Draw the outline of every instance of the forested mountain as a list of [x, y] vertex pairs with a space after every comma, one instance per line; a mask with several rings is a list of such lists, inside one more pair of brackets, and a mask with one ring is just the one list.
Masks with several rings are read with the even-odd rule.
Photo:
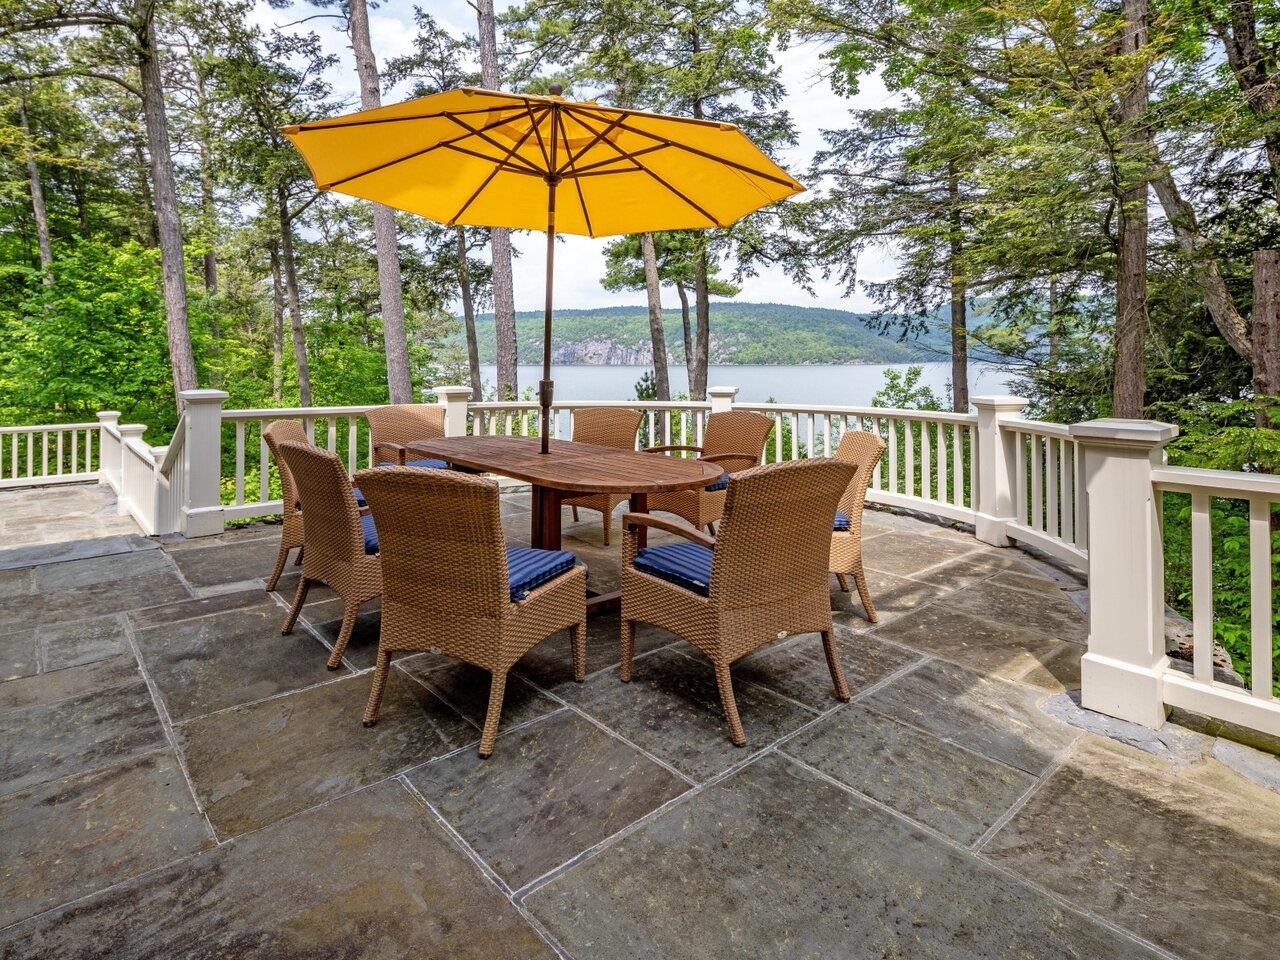
[[[821, 364], [892, 363], [939, 359], [943, 355], [929, 348], [938, 342], [938, 336], [903, 341], [869, 330], [866, 315], [833, 309], [762, 303], [714, 302], [711, 306], [710, 362], [714, 364]], [[615, 306], [602, 308], [556, 310], [553, 338], [553, 359], [558, 363], [648, 365], [652, 359], [648, 312], [645, 306]], [[540, 362], [543, 311], [524, 311], [516, 314], [521, 363]], [[664, 311], [669, 359], [682, 364], [685, 359], [680, 333], [682, 320], [679, 309]], [[494, 326], [490, 314], [477, 327], [481, 362], [494, 363], [495, 352]]]

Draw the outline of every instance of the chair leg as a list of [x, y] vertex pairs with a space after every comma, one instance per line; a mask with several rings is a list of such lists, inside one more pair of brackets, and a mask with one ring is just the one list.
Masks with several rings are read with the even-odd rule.
[[716, 535], [716, 528], [714, 522], [708, 522], [706, 526], [709, 534], [713, 537], [717, 536]]
[[293, 565], [298, 566], [302, 565], [303, 561], [305, 546], [299, 548], [299, 551], [296, 558]]
[[612, 513], [607, 510], [603, 512], [603, 542], [605, 546], [610, 546]]
[[310, 587], [310, 582], [304, 575], [300, 579], [293, 603], [281, 630], [282, 635], [287, 635], [292, 632], [305, 601]]
[[266, 591], [270, 592], [275, 590], [279, 579], [287, 562], [290, 549], [284, 546], [282, 541], [273, 571], [266, 584]]
[[577, 506], [571, 506], [571, 510], [573, 522], [579, 522], [579, 515]]
[[585, 681], [586, 673], [586, 625], [585, 621], [569, 627], [574, 676], [575, 681], [581, 683]]
[[879, 618], [874, 606], [867, 583], [864, 571], [860, 568], [854, 573], [854, 577], [861, 601], [870, 623], [877, 623]]
[[843, 672], [842, 666], [834, 642], [833, 633], [830, 629], [821, 633], [823, 646], [834, 687], [836, 698], [842, 702], [848, 702], [850, 698], [850, 693]]
[[378, 653], [372, 686], [362, 721], [365, 727], [373, 726], [377, 721], [381, 701], [389, 673], [390, 657], [390, 651], [380, 647]]
[[845, 573], [835, 573], [841, 591], [847, 593], [851, 591]]
[[478, 752], [480, 759], [488, 758], [493, 752], [502, 711], [507, 673], [504, 671], [500, 673], [494, 672], [491, 676], [491, 683], [489, 700]]
[[623, 618], [621, 622], [621, 642], [620, 647], [621, 657], [619, 673], [621, 681], [627, 684], [632, 678], [635, 631], [635, 621]]
[[359, 610], [359, 603], [346, 602], [344, 610], [344, 615], [339, 633], [331, 654], [327, 663], [328, 669], [337, 670], [341, 665], [341, 661], [355, 624]]
[[747, 739], [739, 717], [735, 696], [733, 690], [729, 665], [725, 663], [716, 663], [715, 668], [716, 677], [720, 696], [730, 734], [730, 738], [735, 746], [743, 747], [747, 744]]

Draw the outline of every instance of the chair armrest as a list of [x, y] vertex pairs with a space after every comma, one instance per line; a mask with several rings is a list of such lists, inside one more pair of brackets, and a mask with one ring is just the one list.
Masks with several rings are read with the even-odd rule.
[[685, 451], [701, 453], [702, 448], [698, 446], [680, 445], [665, 445], [647, 448], [642, 452], [649, 453], [658, 453], [680, 451]]
[[757, 465], [760, 458], [758, 455], [735, 453], [721, 454], [701, 457], [699, 459], [703, 462], [718, 464], [724, 461], [746, 461], [745, 466], [738, 469], [745, 469]]
[[624, 536], [629, 533], [634, 534], [635, 529], [641, 526], [661, 530], [681, 537], [712, 549], [716, 546], [716, 539], [685, 525], [653, 516], [649, 514], [628, 512], [624, 514], [623, 519]]
[[404, 465], [406, 458], [406, 447], [399, 444], [387, 442], [381, 442], [374, 445], [374, 458], [376, 462], [383, 451], [390, 452], [396, 463], [400, 465]]

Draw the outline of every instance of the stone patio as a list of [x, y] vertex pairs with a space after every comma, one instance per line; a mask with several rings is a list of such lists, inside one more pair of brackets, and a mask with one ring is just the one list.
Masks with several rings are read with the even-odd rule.
[[[296, 573], [265, 593], [279, 528], [257, 525], [203, 541], [157, 543], [128, 530], [98, 487], [0, 494], [0, 732], [0, 958], [644, 958], [1258, 958], [1274, 958], [1280, 881], [1280, 760], [1223, 736], [1241, 734], [1188, 715], [1155, 734], [1081, 711], [1072, 698], [1086, 635], [1081, 581], [1020, 551], [990, 549], [963, 531], [888, 512], [867, 514], [864, 552], [882, 623], [868, 625], [856, 598], [833, 590], [839, 646], [855, 702], [835, 702], [817, 637], [790, 638], [740, 661], [733, 674], [749, 747], [736, 750], [725, 737], [712, 670], [683, 640], [650, 627], [639, 631], [635, 682], [617, 681], [617, 618], [591, 623], [587, 683], [572, 683], [567, 637], [555, 636], [528, 654], [510, 685], [494, 758], [475, 757], [488, 683], [480, 672], [432, 652], [397, 659], [377, 727], [360, 726], [379, 629], [376, 604], [362, 617], [341, 671], [323, 666], [341, 612], [331, 593], [315, 589], [293, 637], [278, 633]], [[565, 533], [599, 590], [616, 581], [618, 546], [603, 548], [597, 513]], [[503, 505], [509, 538], [528, 537], [527, 498], [509, 492]]]

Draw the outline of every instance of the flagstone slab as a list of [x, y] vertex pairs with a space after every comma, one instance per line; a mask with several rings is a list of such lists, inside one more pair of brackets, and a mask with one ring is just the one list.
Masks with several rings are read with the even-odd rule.
[[633, 679], [624, 685], [612, 670], [592, 676], [584, 685], [567, 685], [556, 692], [633, 743], [655, 755], [694, 780], [706, 780], [747, 759], [752, 750], [758, 750], [816, 718], [816, 712], [752, 684], [734, 683], [737, 706], [748, 740], [747, 749], [735, 747], [730, 741], [712, 666], [705, 659], [668, 650], [661, 650], [635, 661]]
[[279, 544], [277, 538], [265, 537], [225, 543], [211, 546], [172, 552], [171, 557], [187, 581], [194, 587], [209, 587], [249, 580], [264, 579], [269, 576], [277, 560]]
[[[943, 586], [881, 572], [873, 569], [866, 569], [865, 574], [872, 601], [881, 622], [887, 622], [897, 616], [917, 609], [933, 601], [947, 591]], [[832, 613], [843, 623], [855, 629], [867, 629], [874, 625], [868, 621], [852, 578], [847, 578], [851, 590], [847, 593], [840, 590], [834, 576], [831, 580]]]
[[[190, 594], [172, 568], [155, 568], [139, 570], [126, 564], [118, 570], [115, 579], [109, 574], [103, 579], [101, 571], [93, 571], [94, 581], [77, 584], [78, 574], [55, 579], [55, 586], [40, 586], [39, 591], [28, 595], [0, 599], [0, 623], [29, 619], [32, 610], [40, 610], [40, 621], [45, 624], [59, 623], [149, 607], [188, 598]], [[40, 584], [44, 572], [76, 564], [67, 564], [38, 568], [36, 581]], [[126, 561], [132, 558], [146, 558], [157, 554], [137, 552], [125, 556]]]
[[889, 807], [967, 846], [977, 841], [1036, 781], [1032, 776], [983, 757], [855, 704], [837, 712], [782, 746], [784, 751]]
[[65, 623], [43, 625], [36, 630], [36, 637], [42, 651], [43, 669], [52, 671], [117, 656], [129, 651], [125, 619], [122, 615], [116, 614]]
[[[427, 686], [464, 716], [478, 726], [483, 726], [487, 710], [491, 680], [490, 672], [450, 657], [443, 663], [435, 662], [429, 657], [402, 660], [399, 665], [405, 672]], [[500, 731], [536, 718], [562, 708], [562, 704], [552, 699], [512, 672], [506, 681]]]
[[1030, 688], [986, 676], [934, 659], [887, 684], [860, 701], [866, 707], [1038, 777], [1077, 736], [1073, 729], [1044, 713], [1037, 704], [1044, 694]]
[[41, 566], [34, 570], [34, 592], [45, 593], [136, 580], [148, 577], [160, 577], [173, 574], [173, 566], [163, 551], [126, 552]]
[[147, 685], [140, 679], [136, 682], [49, 703], [11, 709], [0, 713], [0, 795], [49, 781], [119, 763], [168, 745]]
[[149, 960], [180, 957], [184, 960], [299, 960], [374, 958], [378, 960], [553, 960], [555, 955], [504, 896], [498, 892], [401, 784], [389, 781], [149, 874], [84, 901], [0, 932], [0, 957], [12, 960], [58, 957], [67, 960]]
[[864, 566], [886, 573], [902, 576], [909, 576], [934, 565], [955, 560], [973, 551], [975, 546], [974, 542], [962, 543], [950, 541], [937, 537], [894, 531], [865, 540], [862, 550]]
[[[566, 630], [551, 636], [528, 651], [517, 663], [515, 670], [544, 689], [555, 691], [574, 683], [571, 646]], [[621, 657], [620, 617], [615, 612], [589, 618], [587, 628], [587, 654], [586, 669], [589, 674], [618, 665]], [[680, 638], [651, 624], [636, 624], [635, 652], [637, 656], [678, 642]]]
[[0, 684], [0, 712], [55, 702], [105, 690], [121, 685], [139, 682], [142, 678], [136, 661], [131, 653], [122, 656], [56, 671], [30, 676]]
[[[271, 598], [259, 587], [244, 590], [221, 593], [197, 599], [186, 599], [138, 610], [129, 611], [127, 617], [135, 629], [142, 630], [150, 627], [178, 622], [230, 610], [259, 606]], [[281, 622], [285, 613], [281, 609]]]
[[0, 632], [0, 682], [14, 680], [35, 674], [38, 670], [37, 647], [34, 629], [22, 629], [12, 632]]
[[688, 789], [688, 783], [572, 711], [567, 711], [499, 738], [494, 755], [484, 762], [468, 750], [429, 764], [408, 775], [411, 782], [512, 889], [520, 888], [569, 860]]
[[958, 663], [977, 672], [1007, 679], [1016, 679], [1049, 662], [1058, 652], [1062, 641], [1028, 628], [1015, 626], [955, 609], [950, 597], [944, 597], [925, 608], [897, 618], [873, 631], [875, 636]]
[[[734, 681], [748, 681], [760, 684], [818, 711], [826, 710], [838, 704], [819, 633], [797, 637], [765, 648], [744, 658], [733, 666]], [[841, 626], [836, 626], [836, 645], [845, 678], [851, 693], [855, 694], [918, 658], [909, 652], [881, 641], [872, 636], [856, 633]]]
[[0, 823], [4, 823], [5, 839], [0, 844], [0, 926], [8, 925], [213, 845], [213, 838], [190, 793], [176, 759], [170, 751], [157, 751], [124, 763], [34, 786], [0, 798]]
[[370, 676], [365, 674], [312, 687], [284, 696], [192, 720], [175, 730], [198, 796], [215, 828], [223, 838], [243, 833], [430, 760], [479, 739], [479, 730], [418, 683], [392, 670], [376, 726], [366, 728], [360, 723], [370, 688]]
[[1027, 592], [1018, 588], [988, 581], [955, 592], [947, 598], [951, 609], [982, 618], [990, 618], [1014, 626], [1028, 628], [1050, 636], [1079, 643], [1086, 643], [1088, 638], [1088, 625], [1086, 615], [1060, 590], [1046, 590], [1038, 594], [1034, 601], [1030, 601]]
[[1276, 955], [1274, 930], [1280, 919], [1280, 797], [1259, 789], [1246, 795], [1212, 789], [1166, 761], [1110, 741], [1090, 736], [984, 849], [992, 858], [1074, 903], [1122, 925], [1190, 960], [1268, 960]]
[[711, 957], [866, 960], [921, 957], [943, 960], [1050, 958], [1153, 958], [1150, 950], [1058, 905], [1055, 901], [776, 755], [768, 755], [686, 801], [679, 802], [630, 835], [532, 893], [525, 901], [575, 960], [704, 960]]
[[[380, 601], [376, 598], [361, 606], [343, 657], [357, 669], [367, 669], [375, 667], [380, 635], [381, 618]], [[345, 602], [341, 598], [334, 597], [303, 605], [302, 619], [332, 646], [337, 642], [345, 611]]]
[[34, 568], [24, 566], [12, 569], [6, 569], [0, 568], [0, 598], [6, 598], [25, 595], [34, 591]]
[[[84, 532], [89, 535], [78, 537], [63, 537], [53, 540], [54, 532], [46, 527], [46, 521], [24, 521], [24, 529], [35, 529], [28, 540], [19, 539], [7, 526], [4, 532], [4, 542], [11, 547], [0, 551], [0, 570], [35, 567], [95, 557], [158, 549], [158, 544], [132, 532], [108, 531], [94, 523]], [[136, 526], [131, 519], [121, 518], [123, 527], [136, 531]]]

